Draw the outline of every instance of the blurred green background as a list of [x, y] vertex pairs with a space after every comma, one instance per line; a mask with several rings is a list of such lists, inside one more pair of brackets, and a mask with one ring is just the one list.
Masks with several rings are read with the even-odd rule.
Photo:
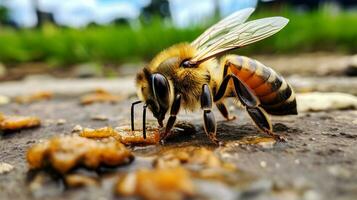
[[[217, 16], [212, 18], [209, 23], [194, 25], [182, 28], [175, 26], [169, 19], [153, 12], [149, 21], [142, 14], [135, 24], [117, 22], [104, 26], [93, 24], [80, 28], [73, 28], [57, 25], [49, 20], [43, 22], [38, 26], [30, 28], [19, 28], [3, 23], [0, 28], [0, 62], [10, 66], [28, 62], [43, 62], [51, 66], [67, 67], [77, 63], [88, 62], [96, 62], [104, 64], [119, 64], [127, 62], [135, 62], [146, 61], [163, 49], [175, 43], [191, 41], [199, 35], [210, 25], [219, 20]], [[251, 19], [280, 15], [290, 19], [290, 23], [277, 35], [238, 51], [241, 54], [290, 54], [323, 51], [352, 54], [357, 52], [357, 12], [352, 9], [340, 9], [330, 4], [321, 4], [316, 8], [304, 10], [297, 9], [293, 5], [281, 3], [271, 5], [259, 4]], [[8, 20], [8, 12], [3, 6], [0, 10], [0, 17], [3, 22]]]

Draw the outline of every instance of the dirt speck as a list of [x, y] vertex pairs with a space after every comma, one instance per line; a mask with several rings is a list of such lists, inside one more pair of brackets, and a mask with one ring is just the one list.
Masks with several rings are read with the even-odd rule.
[[1, 162], [0, 165], [0, 175], [3, 174], [7, 173], [13, 170], [14, 168], [15, 167], [7, 163]]

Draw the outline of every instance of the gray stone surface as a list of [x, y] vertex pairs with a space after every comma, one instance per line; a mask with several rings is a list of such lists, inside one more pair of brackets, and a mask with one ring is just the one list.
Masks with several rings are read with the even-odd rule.
[[[220, 157], [235, 164], [239, 169], [239, 173], [229, 175], [237, 178], [236, 182], [237, 186], [233, 188], [220, 182], [204, 182], [197, 183], [201, 191], [208, 191], [212, 193], [212, 197], [219, 194], [222, 199], [229, 198], [250, 199], [283, 199], [287, 200], [300, 199], [356, 199], [357, 195], [357, 153], [356, 111], [335, 111], [311, 113], [303, 113], [297, 116], [273, 117], [274, 130], [288, 139], [288, 143], [277, 143], [265, 146], [253, 145], [246, 145], [242, 143], [246, 138], [267, 137], [258, 131], [244, 111], [237, 109], [233, 109], [233, 113], [238, 117], [235, 121], [225, 122], [215, 109], [216, 116], [218, 123], [218, 138], [226, 143], [226, 146], [219, 147], [212, 144], [203, 131], [201, 113], [187, 113], [183, 112], [178, 116], [179, 120], [188, 121], [194, 124], [197, 130], [196, 135], [177, 137], [161, 145], [137, 148], [133, 148], [137, 159], [129, 166], [120, 167], [114, 171], [128, 171], [142, 167], [150, 167], [150, 158], [158, 152], [172, 148], [185, 148], [190, 146], [201, 147], [206, 147], [215, 151]], [[27, 148], [40, 140], [63, 134], [70, 134], [71, 130], [77, 125], [94, 128], [108, 126], [128, 125], [131, 99], [123, 101], [117, 104], [95, 104], [88, 106], [80, 106], [78, 97], [58, 99], [26, 105], [20, 105], [13, 103], [0, 107], [0, 112], [9, 114], [38, 115], [43, 121], [43, 125], [39, 128], [4, 134], [0, 137], [0, 161], [14, 166], [14, 170], [0, 176], [0, 191], [1, 199], [32, 199], [36, 197], [42, 199], [115, 199], [113, 192], [113, 179], [103, 174], [101, 186], [95, 187], [65, 190], [61, 184], [52, 180], [45, 180], [45, 189], [32, 191], [26, 181], [30, 173], [26, 164], [25, 155]], [[108, 119], [104, 121], [91, 119], [96, 115], [105, 115]], [[137, 119], [140, 124], [140, 112], [138, 108]], [[252, 180], [247, 184], [246, 179]], [[149, 113], [149, 120], [153, 119]], [[65, 123], [56, 123], [60, 120]]]
[[50, 91], [59, 96], [77, 96], [85, 93], [90, 92], [99, 88], [104, 89], [110, 92], [124, 94], [124, 95], [131, 94], [135, 93], [135, 89], [134, 80], [132, 77], [125, 77], [127, 78], [113, 79], [102, 79], [98, 78], [92, 79], [32, 79], [27, 79], [20, 81], [4, 82], [0, 84], [0, 94], [7, 96], [12, 97], [20, 95], [29, 94], [40, 91]]
[[[182, 121], [188, 121], [196, 127], [198, 133], [188, 136], [179, 136], [168, 141], [163, 145], [133, 148], [137, 159], [131, 165], [117, 168], [113, 173], [131, 171], [138, 168], [151, 166], [152, 159], [158, 152], [173, 148], [200, 147], [206, 147], [214, 151], [223, 159], [233, 163], [239, 168], [239, 173], [229, 175], [236, 179], [236, 187], [219, 182], [213, 182], [201, 181], [196, 183], [199, 190], [212, 197], [221, 197], [221, 199], [244, 199], [251, 200], [282, 199], [286, 200], [303, 199], [351, 200], [357, 199], [357, 111], [353, 110], [335, 111], [328, 108], [320, 112], [305, 112], [295, 116], [273, 117], [274, 130], [288, 139], [287, 143], [266, 143], [257, 145], [243, 144], [247, 139], [267, 137], [258, 131], [245, 112], [232, 106], [231, 102], [230, 110], [238, 117], [235, 121], [225, 122], [218, 112], [214, 109], [218, 123], [218, 138], [227, 145], [219, 147], [212, 144], [203, 132], [201, 112], [191, 113], [182, 111], [177, 118]], [[32, 115], [39, 116], [44, 124], [39, 128], [4, 134], [0, 134], [0, 163], [7, 163], [14, 167], [11, 171], [0, 175], [0, 199], [114, 199], [118, 198], [113, 194], [114, 179], [100, 173], [102, 181], [99, 187], [94, 187], [66, 190], [61, 183], [48, 179], [44, 180], [46, 188], [33, 191], [27, 181], [31, 174], [28, 170], [25, 158], [26, 150], [35, 143], [43, 139], [62, 134], [70, 134], [74, 127], [83, 127], [96, 128], [106, 126], [130, 125], [130, 103], [134, 100], [135, 89], [134, 78], [130, 76], [125, 78], [111, 79], [54, 79], [50, 77], [39, 78], [35, 77], [16, 82], [5, 82], [0, 84], [0, 94], [10, 97], [32, 93], [38, 91], [51, 91], [56, 95], [52, 100], [23, 105], [12, 103], [0, 106], [0, 112], [7, 114]], [[357, 78], [335, 77], [304, 77], [293, 76], [287, 78], [297, 92], [321, 91], [325, 92], [330, 91], [357, 94]], [[96, 104], [85, 106], [79, 105], [79, 96], [99, 88], [130, 97], [116, 104]], [[141, 113], [139, 108], [136, 114], [139, 127]], [[152, 115], [148, 114], [149, 121], [153, 120]]]

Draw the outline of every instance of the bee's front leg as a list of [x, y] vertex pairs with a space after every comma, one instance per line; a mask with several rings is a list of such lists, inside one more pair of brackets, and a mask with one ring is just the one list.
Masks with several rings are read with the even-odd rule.
[[171, 106], [170, 115], [170, 116], [167, 122], [166, 126], [162, 132], [161, 132], [160, 136], [160, 140], [162, 141], [169, 136], [170, 132], [174, 125], [176, 120], [176, 116], [179, 112], [181, 104], [181, 95], [179, 94], [177, 94]]
[[219, 142], [216, 137], [216, 123], [215, 119], [214, 114], [211, 110], [212, 108], [212, 104], [213, 100], [210, 88], [209, 87], [206, 83], [202, 87], [202, 91], [200, 101], [201, 99], [201, 109], [203, 110], [204, 128], [206, 134], [207, 134], [211, 141], [217, 144], [219, 144]]

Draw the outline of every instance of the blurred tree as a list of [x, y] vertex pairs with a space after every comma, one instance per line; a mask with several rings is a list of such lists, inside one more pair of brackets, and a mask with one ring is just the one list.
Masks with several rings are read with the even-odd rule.
[[261, 2], [259, 2], [259, 7], [266, 7], [278, 9], [286, 5], [291, 5], [296, 8], [298, 9], [305, 10], [313, 10], [318, 8], [320, 4], [321, 3], [325, 1], [323, 0], [311, 0], [307, 1], [295, 0], [272, 0], [274, 1], [266, 0], [261, 0]]
[[0, 6], [0, 24], [7, 24], [9, 21], [8, 9], [6, 7]]
[[43, 24], [48, 23], [56, 24], [54, 18], [54, 17], [52, 13], [48, 13], [44, 12], [39, 9], [39, 0], [32, 0], [32, 4], [36, 12], [37, 22], [37, 27], [41, 27]]
[[147, 22], [151, 20], [153, 16], [158, 16], [163, 18], [167, 18], [171, 17], [171, 15], [169, 7], [169, 1], [167, 0], [151, 0], [151, 3], [143, 9], [142, 13], [142, 17], [145, 22]]
[[220, 15], [221, 17], [220, 13], [219, 4], [219, 0], [214, 0], [214, 4], [215, 10], [214, 17], [218, 19], [219, 19]]
[[301, 10], [309, 11], [313, 10], [317, 10], [322, 4], [329, 3], [333, 3], [342, 7], [345, 8], [357, 7], [357, 1], [355, 0], [311, 0], [307, 1], [295, 0], [272, 0], [274, 1], [268, 0], [261, 0], [260, 6], [274, 8], [280, 8], [285, 5], [290, 5], [295, 8]]

